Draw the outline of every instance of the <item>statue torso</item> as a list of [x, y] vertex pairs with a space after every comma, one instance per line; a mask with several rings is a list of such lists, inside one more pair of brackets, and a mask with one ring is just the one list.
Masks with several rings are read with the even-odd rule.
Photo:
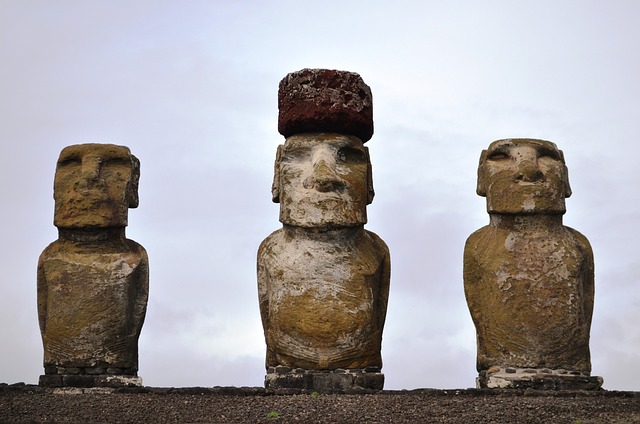
[[356, 240], [321, 241], [305, 239], [287, 239], [283, 232], [276, 232], [263, 243], [260, 263], [263, 268], [264, 281], [260, 283], [268, 302], [267, 313], [269, 322], [267, 336], [268, 344], [272, 351], [284, 357], [300, 357], [302, 367], [307, 362], [321, 368], [346, 367], [359, 367], [358, 358], [379, 352], [384, 315], [380, 316], [380, 305], [386, 311], [386, 286], [381, 275], [387, 247], [381, 250], [375, 239], [366, 234]]
[[578, 368], [589, 362], [588, 342], [593, 298], [593, 281], [590, 248], [578, 233], [565, 227], [544, 231], [510, 231], [488, 226], [470, 236], [465, 252], [465, 290], [478, 331], [479, 362], [495, 365], [558, 367], [574, 365]]
[[99, 366], [103, 363], [112, 366], [132, 367], [132, 353], [137, 357], [137, 342], [147, 300], [148, 276], [146, 253], [143, 248], [134, 242], [128, 241], [130, 249], [112, 253], [82, 252], [82, 249], [71, 251], [61, 248], [59, 242], [55, 242], [46, 249], [41, 256], [39, 270], [39, 302], [42, 332], [45, 348], [45, 363], [66, 364], [77, 366]]

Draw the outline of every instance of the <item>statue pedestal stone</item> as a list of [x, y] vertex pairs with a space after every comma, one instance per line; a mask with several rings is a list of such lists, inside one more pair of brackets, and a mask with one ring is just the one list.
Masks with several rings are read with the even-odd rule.
[[384, 381], [384, 376], [377, 367], [369, 367], [362, 369], [309, 370], [300, 368], [292, 368], [283, 366], [269, 367], [265, 379], [265, 387], [268, 393], [286, 393], [294, 391], [314, 391], [320, 393], [339, 393], [379, 391], [383, 389]]
[[578, 372], [570, 372], [562, 369], [554, 370], [543, 368], [535, 369], [531, 368], [493, 367], [486, 371], [482, 371], [476, 381], [477, 388], [533, 389], [540, 390], [600, 390], [603, 383], [603, 378], [598, 376], [592, 376]]
[[39, 386], [52, 388], [63, 387], [86, 388], [92, 388], [96, 387], [107, 388], [138, 387], [142, 387], [142, 378], [138, 376], [133, 375], [95, 374], [46, 374], [39, 377]]

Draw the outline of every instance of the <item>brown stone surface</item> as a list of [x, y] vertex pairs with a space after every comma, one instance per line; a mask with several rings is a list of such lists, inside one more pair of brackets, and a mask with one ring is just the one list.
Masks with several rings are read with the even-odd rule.
[[494, 366], [487, 370], [481, 372], [477, 380], [477, 387], [482, 388], [508, 388], [546, 390], [599, 390], [603, 384], [603, 379], [600, 377], [590, 376], [588, 372], [583, 373], [574, 371], [570, 372], [564, 369], [554, 370], [547, 368], [514, 368], [512, 367], [502, 368]]
[[372, 94], [370, 89], [358, 74], [352, 72], [323, 69], [303, 69], [289, 74], [280, 82], [278, 96], [278, 106], [279, 110], [278, 127], [279, 132], [286, 137], [296, 134], [311, 132], [334, 132], [356, 136], [364, 142], [368, 141], [373, 135], [373, 129]]
[[363, 368], [369, 366], [382, 367], [380, 350], [388, 297], [390, 270], [389, 253], [383, 241], [374, 234], [356, 226], [356, 229], [338, 230], [309, 234], [309, 230], [281, 229], [269, 236], [260, 246], [258, 262], [259, 297], [267, 348], [267, 366], [283, 365], [308, 369]]
[[368, 150], [357, 137], [333, 133], [307, 133], [294, 135], [286, 139], [285, 144], [278, 147], [272, 191], [273, 200], [280, 203], [280, 221], [286, 225], [309, 228], [340, 228], [364, 225], [367, 221], [366, 206], [372, 202], [374, 195], [371, 164]]
[[122, 389], [114, 393], [56, 391], [30, 386], [15, 387], [0, 385], [0, 422], [139, 423], [395, 423], [498, 423], [502, 424], [525, 423], [592, 423], [620, 424], [640, 422], [640, 395], [636, 392], [581, 392], [542, 392], [534, 390], [443, 390], [421, 389], [406, 391], [388, 391], [362, 395], [326, 394], [316, 395], [311, 392], [303, 394], [282, 396], [265, 396], [261, 388], [156, 388]]
[[59, 228], [98, 228], [123, 227], [127, 225], [128, 209], [138, 207], [139, 160], [132, 155], [127, 147], [108, 144], [92, 144], [71, 145], [63, 149], [58, 160], [54, 184], [54, 196], [55, 204], [54, 225]]
[[[362, 143], [372, 135], [370, 92], [356, 73], [322, 70], [304, 70], [287, 76], [280, 84], [280, 130], [287, 138], [284, 144], [278, 147], [272, 192], [274, 202], [280, 202], [280, 217], [283, 227], [270, 235], [260, 245], [257, 262], [259, 301], [267, 348], [266, 363], [268, 367], [283, 366], [308, 370], [358, 369], [383, 366], [380, 351], [389, 291], [390, 259], [387, 246], [377, 235], [364, 229], [367, 220], [366, 207], [374, 197], [369, 151]], [[368, 133], [363, 136], [361, 125], [364, 116]], [[285, 386], [289, 380], [297, 384], [294, 377], [280, 380]]]
[[590, 374], [589, 336], [594, 298], [594, 270], [593, 255], [588, 241], [582, 234], [562, 224], [562, 215], [565, 211], [564, 198], [570, 195], [567, 172], [562, 153], [552, 142], [519, 138], [495, 141], [482, 153], [478, 171], [478, 194], [486, 196], [491, 223], [472, 234], [467, 240], [464, 256], [464, 282], [466, 298], [477, 332], [478, 355], [477, 368], [481, 373], [494, 367], [545, 368]]
[[280, 366], [278, 367], [270, 367], [265, 378], [266, 394], [296, 394], [303, 391], [322, 393], [372, 393], [383, 389], [384, 383], [384, 374], [377, 372], [379, 368], [356, 369], [310, 370]]
[[[115, 374], [135, 375], [138, 367], [138, 339], [145, 316], [148, 293], [148, 259], [145, 249], [137, 243], [124, 237], [128, 208], [138, 206], [137, 188], [139, 175], [139, 162], [125, 146], [86, 144], [70, 146], [62, 150], [57, 166], [54, 186], [55, 212], [55, 224], [59, 230], [59, 238], [48, 246], [40, 256], [38, 264], [38, 314], [44, 349], [44, 363], [46, 374], [82, 375]], [[52, 385], [55, 379], [48, 378]]]

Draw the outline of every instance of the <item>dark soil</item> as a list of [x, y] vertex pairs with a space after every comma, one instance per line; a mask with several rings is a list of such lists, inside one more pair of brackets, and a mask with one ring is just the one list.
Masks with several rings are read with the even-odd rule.
[[14, 385], [0, 384], [0, 422], [49, 423], [311, 423], [593, 423], [640, 423], [640, 392], [551, 392], [508, 390], [444, 390], [422, 389], [407, 391], [384, 391], [373, 394], [324, 394], [266, 395], [263, 388], [150, 388], [120, 389], [113, 392], [98, 392], [80, 389], [55, 390], [20, 384]]

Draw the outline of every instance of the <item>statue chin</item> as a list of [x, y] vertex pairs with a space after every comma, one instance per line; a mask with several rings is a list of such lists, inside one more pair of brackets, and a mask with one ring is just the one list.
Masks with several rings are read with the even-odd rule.
[[126, 227], [128, 222], [126, 210], [122, 213], [112, 213], [114, 212], [109, 210], [102, 213], [96, 210], [93, 214], [81, 213], [75, 213], [71, 211], [56, 213], [54, 220], [54, 225], [59, 228], [103, 228]]
[[524, 198], [518, 199], [518, 196], [514, 196], [510, 199], [490, 199], [487, 203], [487, 212], [491, 214], [520, 214], [524, 215], [537, 214], [562, 214], [566, 213], [566, 206], [563, 198], [558, 201], [551, 201], [551, 199], [540, 199]]
[[367, 221], [366, 214], [356, 213], [348, 214], [328, 214], [312, 216], [308, 215], [304, 216], [288, 213], [290, 214], [281, 214], [280, 218], [280, 222], [287, 225], [304, 228], [331, 228], [354, 227], [363, 226]]
[[351, 199], [339, 198], [335, 196], [320, 199], [300, 198], [297, 202], [284, 200], [281, 204], [280, 213], [280, 221], [284, 224], [298, 227], [309, 228], [319, 228], [326, 227], [328, 228], [361, 226], [367, 223], [366, 205], [355, 205]]

